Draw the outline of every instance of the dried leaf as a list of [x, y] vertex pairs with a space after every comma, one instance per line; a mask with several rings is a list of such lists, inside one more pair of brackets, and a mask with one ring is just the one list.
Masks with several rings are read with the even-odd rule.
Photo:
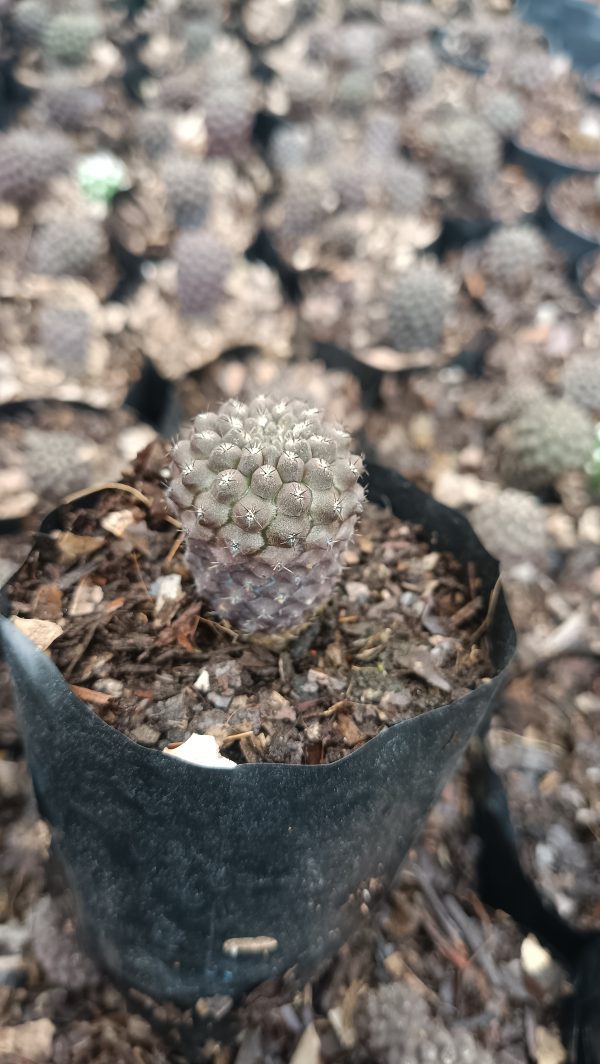
[[77, 535], [68, 531], [58, 532], [55, 538], [61, 561], [67, 565], [71, 564], [80, 558], [85, 557], [94, 553], [104, 545], [105, 541], [104, 537]]
[[52, 1053], [52, 1045], [55, 1033], [55, 1026], [49, 1019], [43, 1018], [11, 1027], [6, 1026], [0, 1032], [0, 1056], [12, 1057], [16, 1060], [27, 1061], [31, 1064], [43, 1064], [51, 1059]]
[[135, 515], [129, 508], [117, 511], [113, 511], [107, 514], [100, 522], [102, 527], [117, 538], [122, 538], [128, 528], [135, 520]]
[[63, 634], [62, 628], [57, 624], [52, 621], [38, 618], [24, 618], [16, 617], [12, 620], [16, 627], [34, 643], [40, 650], [46, 650], [57, 638]]

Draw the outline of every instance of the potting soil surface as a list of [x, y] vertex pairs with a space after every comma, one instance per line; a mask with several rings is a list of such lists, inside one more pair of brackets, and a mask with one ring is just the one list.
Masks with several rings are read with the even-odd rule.
[[215, 617], [198, 597], [185, 564], [185, 548], [177, 528], [167, 522], [162, 493], [166, 445], [157, 441], [143, 453], [130, 483], [149, 503], [126, 491], [105, 491], [91, 507], [67, 510], [63, 531], [52, 532], [11, 583], [10, 593], [16, 615], [55, 622], [64, 631], [49, 648], [55, 662], [78, 693], [108, 723], [143, 745], [154, 747], [185, 740], [191, 733], [212, 734], [233, 761], [317, 764], [338, 760], [391, 724], [454, 700], [476, 686], [490, 671], [485, 651], [483, 602], [474, 569], [463, 575], [457, 560], [428, 543], [417, 527], [367, 503], [355, 541], [346, 552], [343, 576], [319, 617], [297, 638], [282, 650], [245, 640]]
[[550, 194], [550, 206], [558, 221], [568, 229], [584, 236], [591, 240], [600, 241], [600, 196], [597, 189], [598, 177], [594, 175], [575, 175], [557, 184]]

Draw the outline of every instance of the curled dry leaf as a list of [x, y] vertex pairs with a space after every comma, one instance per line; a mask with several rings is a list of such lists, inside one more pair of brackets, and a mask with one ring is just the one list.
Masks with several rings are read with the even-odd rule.
[[18, 629], [25, 635], [41, 650], [45, 650], [62, 634], [62, 630], [61, 626], [49, 620], [44, 620], [37, 618], [26, 618], [14, 617], [13, 622]]

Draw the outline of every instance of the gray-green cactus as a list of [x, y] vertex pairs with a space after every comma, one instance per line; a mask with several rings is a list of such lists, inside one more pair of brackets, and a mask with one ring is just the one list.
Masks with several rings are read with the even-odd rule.
[[165, 160], [162, 170], [162, 175], [170, 208], [172, 212], [177, 226], [188, 228], [202, 225], [209, 210], [211, 195], [211, 185], [208, 170], [201, 160], [191, 157], [189, 158], [174, 156]]
[[547, 246], [543, 237], [539, 231], [529, 224], [500, 228], [491, 233], [484, 245], [481, 262], [482, 272], [488, 280], [504, 291], [517, 293], [528, 287], [547, 259]]
[[550, 486], [561, 474], [574, 470], [583, 470], [590, 458], [594, 445], [594, 426], [591, 417], [569, 400], [545, 397], [534, 401], [513, 420], [499, 430], [499, 441], [501, 449], [500, 467], [504, 480], [511, 485], [534, 491]]
[[214, 311], [224, 297], [224, 287], [231, 265], [230, 253], [209, 233], [202, 230], [190, 230], [180, 234], [175, 244], [174, 255], [177, 266], [177, 281], [179, 302], [183, 314], [187, 316], [204, 316]]
[[416, 163], [400, 158], [392, 158], [381, 170], [381, 184], [385, 199], [390, 207], [396, 214], [403, 215], [419, 214], [424, 205], [428, 189], [428, 182], [427, 175], [424, 169]]
[[441, 166], [459, 181], [470, 186], [491, 181], [500, 167], [502, 156], [502, 145], [500, 137], [485, 120], [474, 115], [455, 115], [449, 120], [436, 126], [432, 134], [430, 142], [432, 153]]
[[91, 323], [89, 315], [83, 310], [75, 307], [44, 306], [40, 312], [38, 329], [40, 342], [46, 357], [49, 361], [72, 372], [82, 371], [87, 357], [91, 334]]
[[513, 135], [518, 131], [524, 120], [524, 109], [517, 95], [511, 92], [497, 89], [486, 93], [481, 100], [479, 107], [479, 113], [502, 138], [507, 138]]
[[513, 565], [525, 561], [538, 562], [543, 559], [548, 545], [547, 540], [544, 508], [537, 498], [530, 494], [516, 489], [507, 488], [496, 497], [482, 502], [475, 507], [470, 515], [471, 522], [477, 534], [488, 551], [505, 565]]
[[393, 347], [400, 351], [412, 351], [437, 347], [442, 337], [446, 316], [452, 302], [447, 280], [443, 270], [434, 262], [413, 265], [398, 277], [388, 299], [388, 338]]
[[85, 12], [64, 12], [55, 15], [49, 23], [44, 34], [43, 44], [45, 57], [52, 64], [67, 66], [80, 66], [87, 60], [91, 46], [101, 33], [101, 24], [99, 20], [93, 13]]
[[97, 265], [106, 249], [106, 240], [103, 228], [100, 223], [91, 218], [74, 216], [47, 222], [34, 235], [31, 247], [32, 266], [35, 272], [52, 276], [69, 275], [85, 275], [92, 271]]
[[402, 63], [400, 74], [402, 88], [410, 96], [415, 97], [427, 93], [432, 86], [437, 67], [437, 59], [429, 44], [418, 42], [410, 46]]
[[205, 101], [205, 121], [209, 154], [233, 158], [243, 154], [249, 146], [254, 116], [254, 109], [249, 103], [251, 96], [249, 89], [242, 83], [233, 83], [229, 85], [219, 86], [209, 93]]
[[202, 414], [195, 418], [189, 436], [176, 444], [172, 452], [172, 480], [167, 494], [171, 508], [180, 516], [186, 539], [186, 559], [199, 593], [220, 617], [246, 633], [290, 632], [307, 621], [327, 599], [342, 568], [342, 554], [351, 539], [365, 493], [357, 481], [363, 468], [359, 457], [351, 453], [349, 436], [339, 426], [324, 424], [318, 411], [300, 400], [278, 401], [262, 396], [246, 404], [231, 399], [213, 413]]
[[31, 203], [41, 196], [51, 178], [60, 173], [66, 173], [70, 169], [73, 159], [73, 149], [67, 137], [58, 132], [34, 132], [19, 129], [0, 135], [0, 200], [23, 204]]
[[425, 999], [403, 983], [395, 982], [368, 991], [360, 1001], [357, 1011], [356, 1022], [361, 1044], [366, 1048], [363, 1059], [383, 1064], [492, 1064], [492, 1058], [466, 1029], [457, 1026], [450, 1032], [440, 1020], [433, 1018]]
[[11, 22], [13, 35], [15, 42], [18, 46], [33, 47], [37, 46], [42, 39], [50, 17], [49, 6], [42, 0], [22, 0], [11, 10]]
[[562, 382], [566, 394], [578, 404], [594, 411], [600, 411], [600, 356], [597, 351], [584, 351], [570, 356], [564, 367], [562, 375]]

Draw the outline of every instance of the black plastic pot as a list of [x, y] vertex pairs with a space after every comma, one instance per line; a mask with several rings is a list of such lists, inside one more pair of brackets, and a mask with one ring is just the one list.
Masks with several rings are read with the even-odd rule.
[[543, 28], [553, 52], [566, 52], [577, 69], [586, 70], [597, 64], [600, 51], [600, 16], [594, 3], [587, 0], [519, 0], [517, 7], [518, 14], [525, 20], [539, 25]]
[[600, 299], [594, 299], [586, 290], [584, 285], [585, 279], [594, 262], [594, 260], [600, 256], [600, 248], [597, 247], [593, 250], [588, 252], [576, 261], [575, 268], [576, 279], [578, 288], [582, 296], [591, 307], [595, 309], [600, 306]]
[[507, 154], [508, 160], [517, 164], [531, 177], [545, 188], [554, 182], [571, 175], [575, 174], [592, 175], [600, 172], [600, 162], [594, 167], [587, 167], [564, 163], [558, 160], [545, 156], [525, 147], [515, 140], [508, 141]]
[[[340, 761], [324, 766], [294, 766], [268, 763], [242, 765], [230, 770], [200, 768], [139, 746], [104, 723], [71, 692], [55, 666], [6, 619], [0, 618], [0, 645], [13, 677], [17, 717], [40, 810], [52, 828], [54, 846], [78, 905], [80, 929], [93, 955], [118, 983], [188, 1007], [200, 996], [226, 994], [235, 998], [263, 981], [290, 971], [297, 980], [313, 976], [360, 922], [360, 914], [390, 883], [443, 786], [454, 771], [472, 735], [486, 727], [515, 650], [515, 633], [502, 593], [491, 598], [498, 578], [498, 564], [486, 553], [463, 515], [448, 509], [395, 473], [373, 465], [369, 470], [369, 497], [378, 504], [390, 505], [399, 518], [419, 523], [435, 548], [452, 551], [464, 565], [473, 564], [480, 578], [485, 611], [491, 603], [486, 637], [492, 663], [490, 680], [455, 702], [389, 728]], [[43, 527], [61, 522], [58, 510]], [[237, 955], [229, 940], [243, 940]]]
[[571, 264], [589, 252], [600, 249], [599, 242], [564, 225], [557, 217], [552, 208], [551, 201], [551, 194], [553, 189], [558, 182], [554, 182], [547, 190], [545, 198], [543, 223], [546, 234], [553, 244], [564, 256], [567, 261]]

